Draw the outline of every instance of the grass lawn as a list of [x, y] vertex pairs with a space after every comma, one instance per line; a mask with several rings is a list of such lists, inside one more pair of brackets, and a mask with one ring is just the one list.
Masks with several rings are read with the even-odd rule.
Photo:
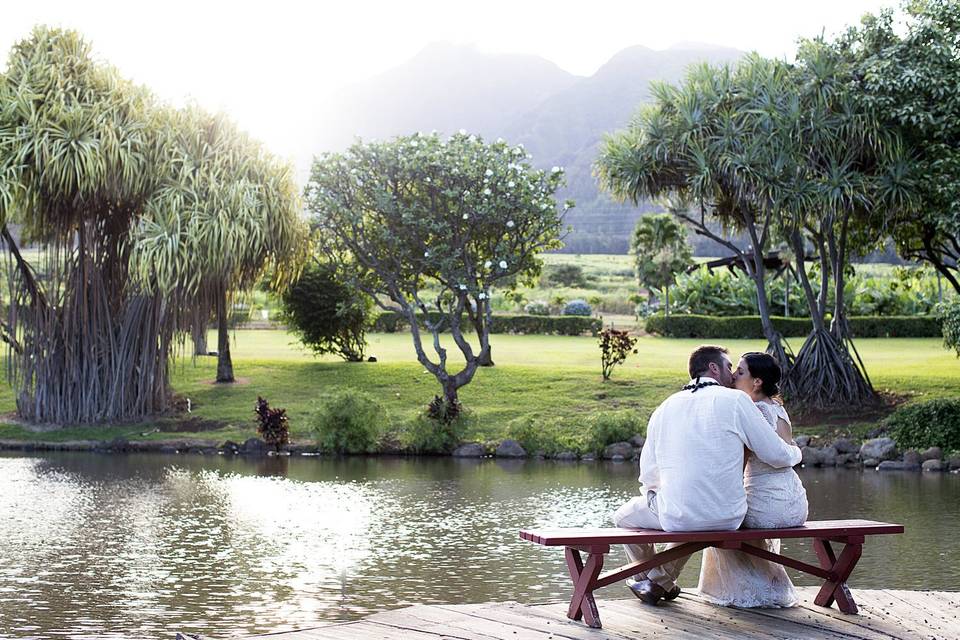
[[[259, 394], [276, 406], [287, 407], [293, 439], [310, 440], [310, 416], [318, 400], [335, 389], [348, 386], [368, 392], [386, 408], [390, 424], [399, 425], [414, 418], [439, 389], [437, 383], [415, 360], [410, 337], [407, 333], [369, 335], [369, 353], [378, 357], [378, 363], [345, 363], [331, 357], [317, 358], [301, 349], [293, 337], [281, 331], [237, 331], [233, 355], [236, 375], [243, 381], [235, 385], [211, 385], [215, 375], [215, 358], [180, 359], [174, 367], [173, 380], [176, 393], [191, 400], [192, 414], [150, 423], [68, 428], [36, 433], [10, 423], [0, 425], [0, 437], [45, 440], [104, 439], [116, 437], [163, 439], [187, 437], [221, 441], [228, 439], [242, 440], [255, 434], [251, 411]], [[596, 339], [585, 337], [529, 336], [493, 336], [493, 354], [497, 367], [479, 370], [473, 382], [461, 392], [461, 400], [471, 411], [468, 437], [482, 439], [502, 437], [508, 422], [524, 415], [548, 421], [559, 419], [575, 422], [600, 411], [637, 410], [644, 421], [655, 406], [686, 381], [685, 363], [688, 352], [701, 341], [644, 337], [637, 343], [638, 353], [615, 371], [611, 382], [601, 382]], [[913, 398], [955, 395], [960, 378], [960, 363], [934, 339], [870, 339], [856, 342], [876, 388]], [[841, 422], [854, 432], [863, 431], [876, 420], [845, 416], [834, 421], [829, 415], [818, 424], [805, 425], [800, 431], [816, 432]], [[733, 354], [764, 347], [761, 341], [726, 341]], [[0, 411], [13, 412], [15, 402], [10, 388], [0, 387]], [[452, 359], [458, 350], [449, 344]]]

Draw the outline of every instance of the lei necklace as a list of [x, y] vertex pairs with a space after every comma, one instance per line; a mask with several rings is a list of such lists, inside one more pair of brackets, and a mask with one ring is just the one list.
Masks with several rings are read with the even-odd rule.
[[683, 386], [681, 390], [689, 390], [693, 393], [702, 388], [710, 386], [720, 386], [719, 383], [712, 380], [709, 380], [701, 382], [699, 375], [695, 382]]

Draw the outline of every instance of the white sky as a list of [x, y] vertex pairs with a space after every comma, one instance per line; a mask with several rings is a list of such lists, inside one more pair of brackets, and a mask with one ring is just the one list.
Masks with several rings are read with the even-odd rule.
[[797, 37], [837, 32], [867, 12], [896, 4], [897, 0], [807, 0], [803, 2], [692, 0], [490, 0], [352, 1], [332, 2], [273, 0], [221, 2], [170, 0], [147, 2], [95, 2], [87, 0], [9, 0], [4, 3], [0, 25], [0, 54], [5, 64], [8, 48], [39, 23], [78, 29], [91, 41], [98, 55], [169, 102], [180, 103], [188, 97], [211, 109], [222, 110], [276, 152], [289, 157], [303, 145], [303, 136], [322, 128], [319, 118], [328, 97], [343, 85], [373, 76], [412, 57], [428, 43], [440, 41], [474, 45], [483, 51], [539, 54], [574, 74], [589, 75], [620, 49], [639, 44], [660, 50], [678, 42], [697, 41], [756, 51], [769, 56], [791, 56]]

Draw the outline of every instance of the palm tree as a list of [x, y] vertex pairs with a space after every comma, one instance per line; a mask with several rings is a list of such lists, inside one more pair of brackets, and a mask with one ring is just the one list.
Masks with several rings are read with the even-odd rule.
[[653, 214], [640, 217], [634, 230], [631, 248], [635, 256], [635, 266], [640, 286], [648, 288], [651, 293], [655, 290], [664, 289], [665, 315], [669, 315], [670, 303], [669, 288], [673, 283], [678, 272], [691, 264], [692, 252], [687, 241], [686, 229], [676, 218], [668, 214]]
[[[856, 350], [847, 324], [844, 291], [850, 253], [857, 248], [867, 248], [883, 237], [894, 214], [911, 206], [912, 192], [907, 160], [898, 137], [860, 107], [851, 91], [852, 70], [839, 51], [819, 39], [802, 44], [796, 64], [791, 68], [791, 100], [776, 119], [780, 143], [788, 156], [789, 177], [782, 185], [779, 202], [782, 206], [781, 229], [797, 256], [802, 256], [808, 242], [818, 251], [821, 276], [820, 290], [814, 291], [803, 261], [797, 260], [796, 271], [808, 302], [813, 328], [797, 356], [792, 374], [786, 381], [785, 390], [815, 406], [858, 405], [870, 402], [877, 396]], [[828, 304], [831, 285], [834, 299], [832, 309]], [[826, 315], [829, 311], [833, 317], [828, 327]]]

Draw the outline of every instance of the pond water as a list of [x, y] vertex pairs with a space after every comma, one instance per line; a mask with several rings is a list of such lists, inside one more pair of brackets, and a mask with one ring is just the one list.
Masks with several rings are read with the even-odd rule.
[[[609, 525], [609, 513], [636, 491], [636, 472], [632, 463], [572, 463], [446, 459], [276, 458], [253, 460], [192, 456], [46, 454], [0, 456], [0, 638], [158, 638], [182, 629], [216, 637], [305, 627], [316, 621], [356, 619], [374, 611], [417, 603], [456, 603], [511, 600], [532, 603], [568, 596], [569, 587], [560, 550], [547, 550], [517, 539], [523, 527]], [[811, 517], [818, 519], [858, 517], [904, 523], [907, 534], [870, 539], [851, 581], [853, 588], [960, 589], [960, 475], [813, 469], [800, 472], [810, 497]], [[687, 565], [680, 584], [695, 587], [700, 554]], [[795, 555], [813, 556], [805, 545], [792, 542], [783, 546]], [[607, 597], [624, 595], [611, 585]], [[813, 584], [808, 578], [796, 577], [797, 584]], [[626, 560], [620, 550], [611, 562]]]

